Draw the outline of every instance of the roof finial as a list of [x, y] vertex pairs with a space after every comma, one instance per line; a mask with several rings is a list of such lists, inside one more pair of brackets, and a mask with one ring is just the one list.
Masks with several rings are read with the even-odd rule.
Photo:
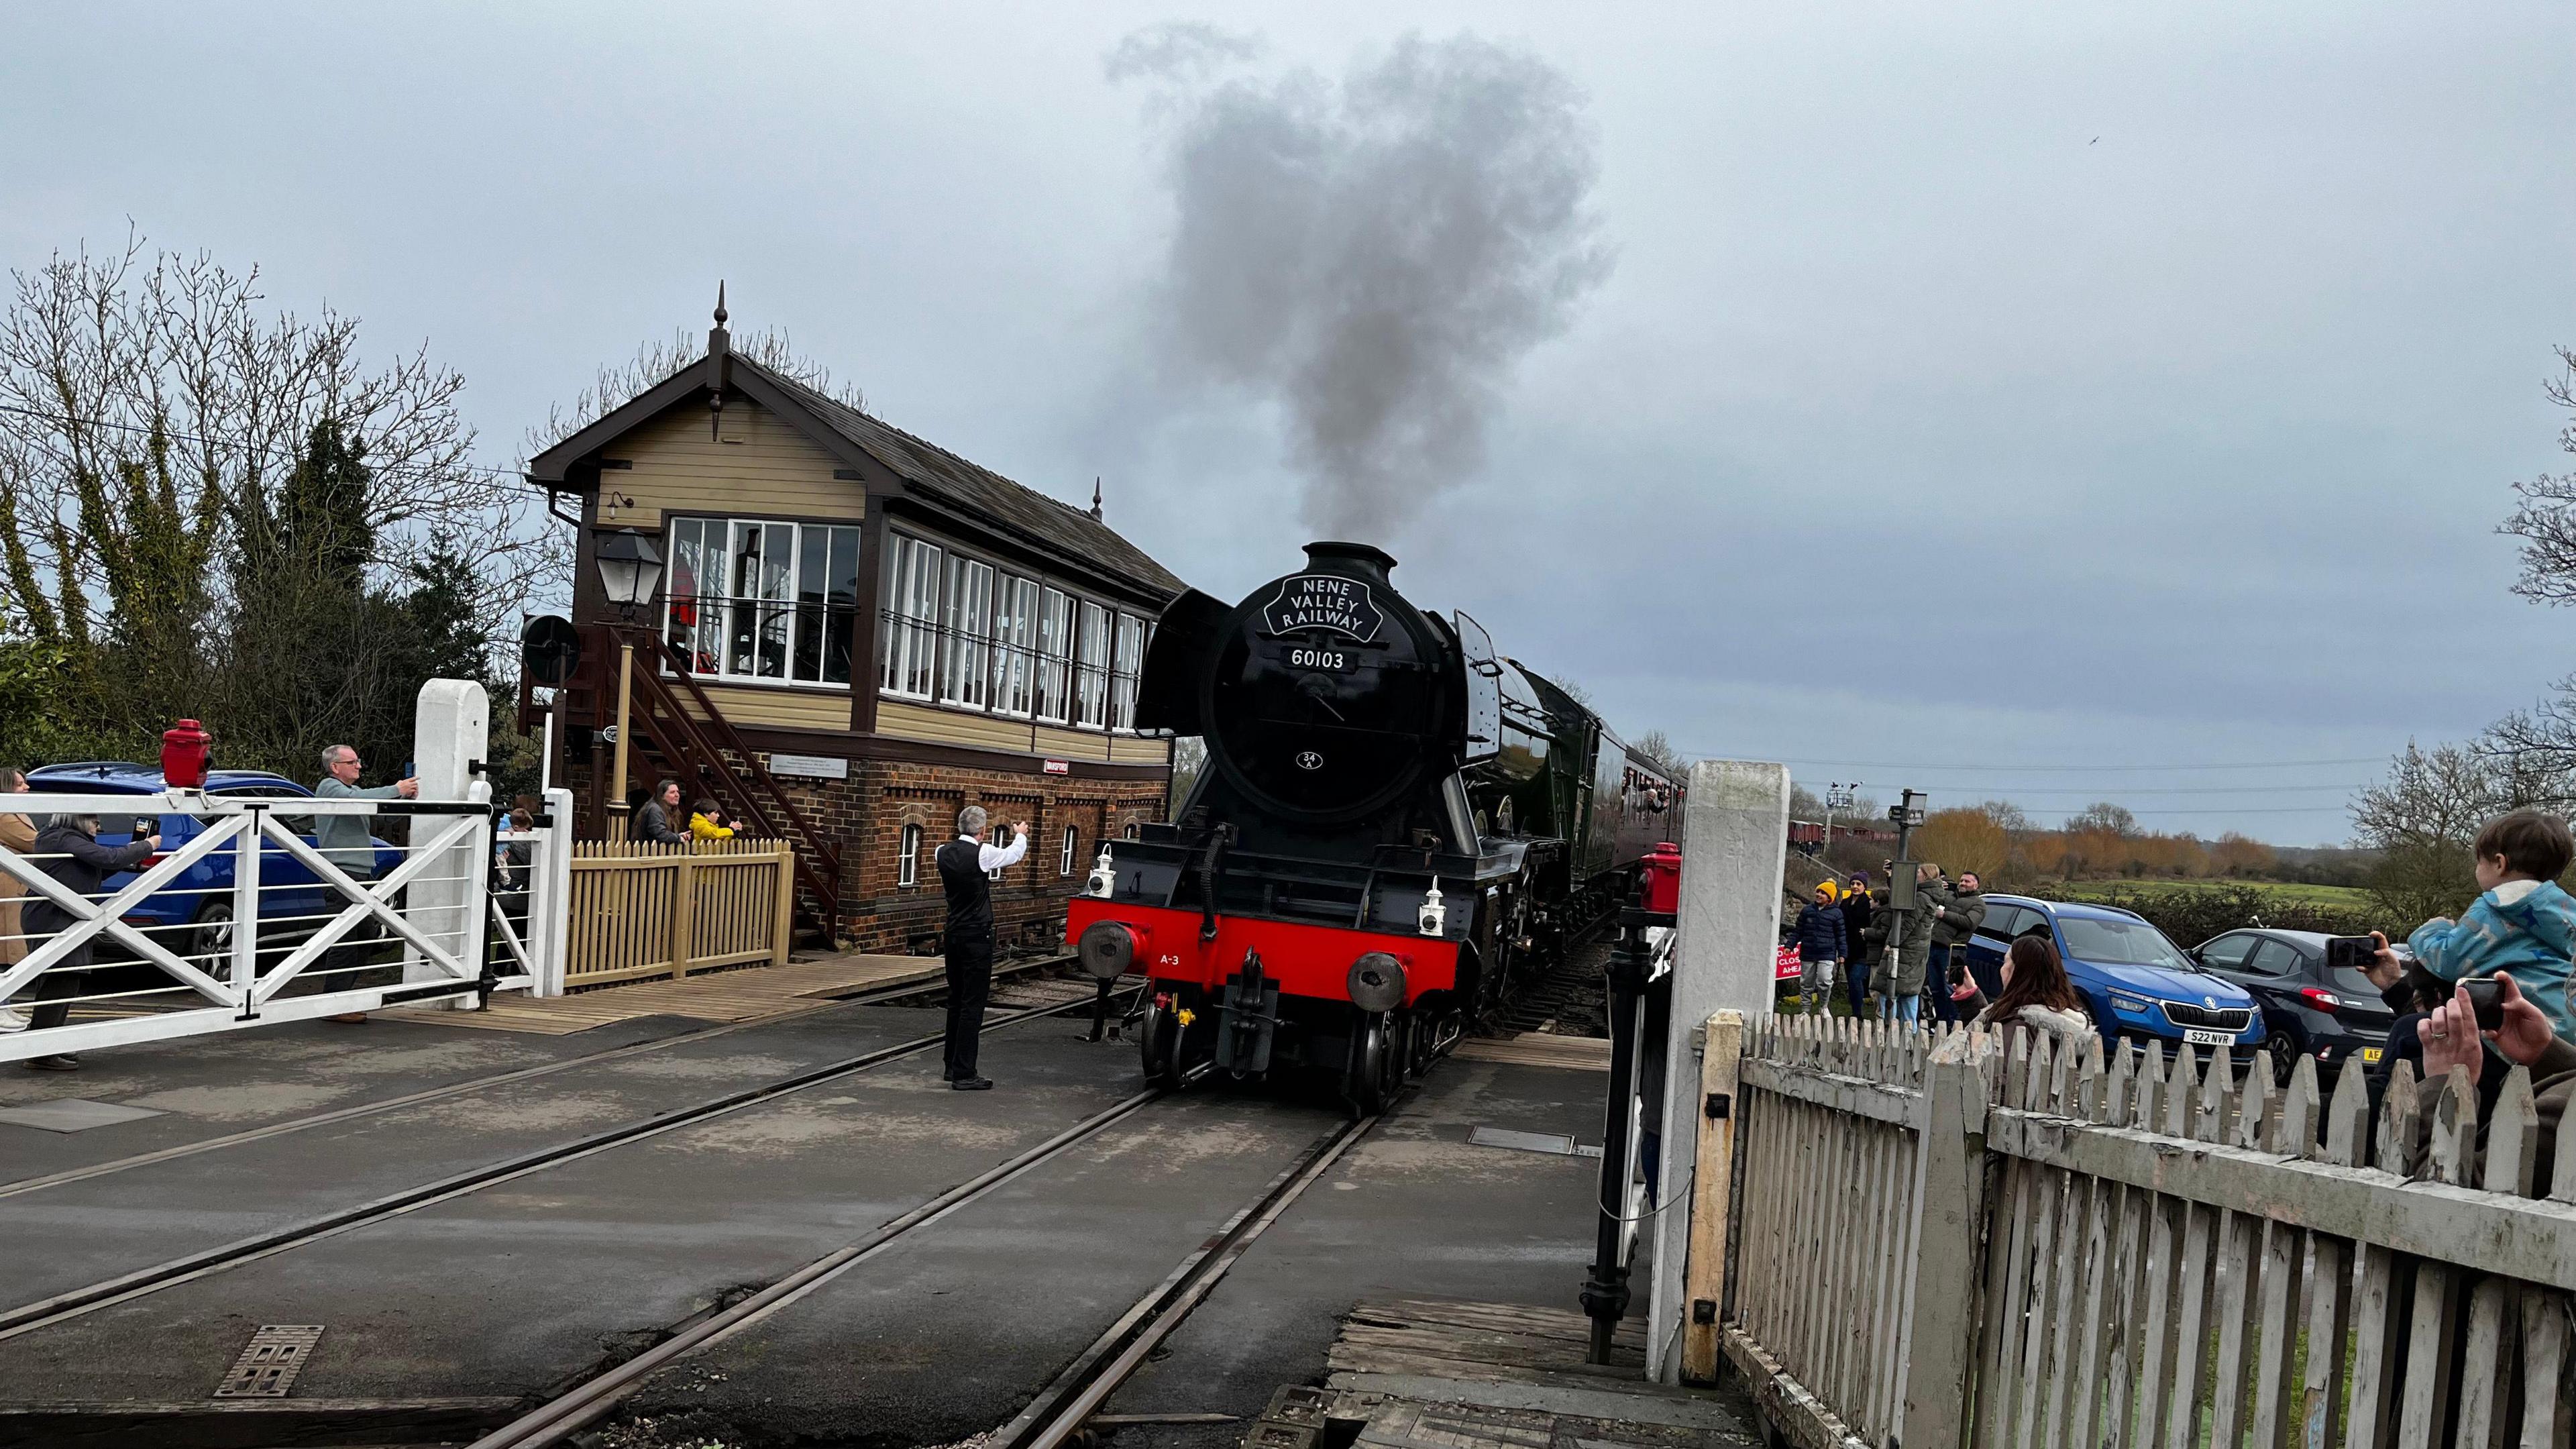
[[1100, 477], [1095, 475], [1095, 490], [1089, 515], [1096, 520], [1101, 520], [1103, 516], [1102, 489]]
[[724, 405], [724, 391], [729, 382], [730, 336], [726, 326], [728, 314], [725, 304], [725, 283], [720, 279], [717, 303], [713, 313], [714, 325], [707, 337], [707, 355], [712, 361], [709, 398], [711, 439], [721, 440], [721, 415]]

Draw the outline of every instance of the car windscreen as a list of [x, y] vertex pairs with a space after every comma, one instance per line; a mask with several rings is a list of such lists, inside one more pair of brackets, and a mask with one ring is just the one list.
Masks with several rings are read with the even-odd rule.
[[2149, 966], [2186, 971], [2197, 970], [2196, 966], [2153, 927], [2143, 922], [2060, 916], [2058, 922], [2072, 958], [2104, 964]]

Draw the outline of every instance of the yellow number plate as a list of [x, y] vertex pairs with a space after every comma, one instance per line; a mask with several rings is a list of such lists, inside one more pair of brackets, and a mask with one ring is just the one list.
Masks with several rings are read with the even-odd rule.
[[2384, 1053], [2382, 1048], [2363, 1048], [2360, 1054], [2365, 1064], [2375, 1064], [2381, 1061]]

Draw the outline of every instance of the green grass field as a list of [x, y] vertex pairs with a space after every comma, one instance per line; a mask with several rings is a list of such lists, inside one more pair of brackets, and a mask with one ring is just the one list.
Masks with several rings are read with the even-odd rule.
[[2243, 887], [2286, 901], [2367, 911], [2374, 904], [2368, 893], [2359, 888], [2235, 879], [2138, 880], [2118, 879], [2053, 883], [2039, 893], [2072, 900], [2100, 899], [2123, 891], [2144, 895], [2207, 892]]

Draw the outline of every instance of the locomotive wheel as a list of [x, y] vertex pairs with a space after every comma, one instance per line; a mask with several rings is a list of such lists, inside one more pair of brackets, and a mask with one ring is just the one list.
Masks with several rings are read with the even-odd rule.
[[1390, 1096], [1389, 1075], [1393, 1052], [1385, 1016], [1369, 1016], [1354, 1037], [1349, 1061], [1346, 1066], [1342, 1090], [1344, 1101], [1356, 1117], [1369, 1117], [1381, 1112]]
[[1175, 1013], [1148, 1001], [1138, 1033], [1144, 1076], [1149, 1087], [1168, 1089], [1178, 1086], [1180, 1078], [1178, 1059], [1182, 1029]]

